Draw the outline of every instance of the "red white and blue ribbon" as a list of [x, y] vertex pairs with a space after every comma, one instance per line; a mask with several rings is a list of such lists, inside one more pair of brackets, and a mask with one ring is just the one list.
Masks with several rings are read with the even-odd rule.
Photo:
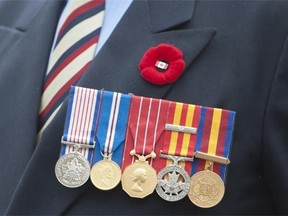
[[[63, 137], [63, 141], [65, 141], [77, 144], [94, 145], [95, 141], [96, 130], [97, 118], [99, 113], [99, 109], [101, 101], [101, 91], [85, 88], [72, 86], [70, 92], [65, 124]], [[91, 163], [91, 161], [94, 149], [92, 148], [81, 148], [79, 152]], [[73, 146], [62, 144], [61, 155], [62, 156], [75, 151]]]
[[130, 107], [131, 95], [118, 93], [115, 92], [103, 91], [103, 95], [99, 120], [96, 137], [97, 137], [94, 155], [93, 164], [94, 164], [103, 159], [103, 155], [112, 155], [112, 160], [121, 166], [122, 157], [124, 145], [126, 131], [129, 112]]

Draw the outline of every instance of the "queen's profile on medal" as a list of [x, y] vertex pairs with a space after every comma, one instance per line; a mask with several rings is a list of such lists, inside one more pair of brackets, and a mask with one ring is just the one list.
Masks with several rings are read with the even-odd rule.
[[135, 155], [139, 158], [134, 163], [126, 167], [123, 173], [121, 181], [123, 190], [132, 197], [139, 198], [143, 198], [154, 192], [157, 182], [157, 176], [156, 172], [153, 168], [153, 167], [149, 165], [147, 160], [146, 159], [151, 157], [154, 158], [156, 157], [156, 154], [153, 152], [145, 156], [136, 154], [135, 150], [131, 150], [130, 155], [134, 156]]
[[132, 180], [134, 183], [132, 187], [132, 190], [139, 192], [141, 192], [144, 190], [141, 187], [141, 186], [147, 179], [146, 170], [142, 168], [138, 168], [133, 172], [132, 179]]
[[114, 162], [113, 161], [106, 158], [106, 159], [103, 160], [98, 162], [92, 167], [90, 175], [90, 178], [95, 187], [102, 190], [108, 190], [112, 189], [117, 186], [120, 181], [121, 177], [121, 170], [119, 166]]
[[111, 183], [111, 182], [113, 179], [113, 172], [112, 167], [105, 164], [104, 163], [101, 167], [100, 165], [99, 172], [100, 177], [101, 175], [101, 180], [100, 180], [103, 185], [110, 187]]

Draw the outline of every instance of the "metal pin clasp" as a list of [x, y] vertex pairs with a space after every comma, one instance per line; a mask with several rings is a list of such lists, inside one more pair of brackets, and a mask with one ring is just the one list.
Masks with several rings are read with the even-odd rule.
[[63, 135], [61, 139], [61, 144], [63, 144], [74, 147], [74, 148], [78, 150], [76, 151], [79, 151], [79, 149], [84, 148], [95, 148], [95, 140], [93, 144], [93, 145], [86, 144], [82, 143], [78, 143], [67, 141], [66, 142], [63, 138]]
[[104, 152], [100, 151], [100, 154], [103, 156], [104, 160], [111, 160], [112, 156], [113, 153], [106, 153], [108, 152], [102, 153]]
[[162, 153], [162, 151], [160, 151], [160, 157], [168, 159], [173, 160], [173, 165], [177, 165], [179, 161], [191, 161], [191, 163], [194, 159], [194, 156], [190, 158], [190, 157], [177, 156], [167, 155]]
[[191, 127], [180, 125], [168, 124], [168, 122], [165, 126], [165, 130], [177, 132], [179, 132], [193, 134], [197, 134], [197, 128], [193, 127]]
[[196, 151], [194, 155], [195, 158], [206, 160], [212, 162], [214, 162], [227, 165], [231, 162], [230, 161], [228, 158], [222, 157], [215, 155], [208, 154], [203, 152], [197, 151]]
[[135, 149], [134, 149], [130, 151], [130, 155], [132, 156], [136, 156], [138, 157], [138, 161], [141, 162], [147, 162], [146, 160], [149, 158], [154, 158], [156, 157], [156, 153], [153, 151], [149, 154], [145, 156], [144, 155], [140, 155], [136, 153]]
[[208, 165], [206, 169], [206, 170], [213, 171], [214, 167], [214, 162], [212, 161], [208, 161]]

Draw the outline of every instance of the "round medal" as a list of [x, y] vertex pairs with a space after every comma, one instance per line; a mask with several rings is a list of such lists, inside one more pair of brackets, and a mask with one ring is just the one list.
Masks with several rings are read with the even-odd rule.
[[202, 171], [198, 172], [191, 177], [191, 181], [190, 190], [188, 195], [190, 199], [196, 206], [204, 208], [209, 208], [214, 206], [218, 204], [222, 199], [224, 195], [225, 188], [224, 183], [220, 177], [215, 173], [211, 171], [207, 170]]
[[121, 170], [117, 163], [113, 161], [108, 159], [103, 159], [105, 160], [100, 161], [93, 166], [91, 170], [90, 177], [91, 180], [94, 186], [99, 189], [104, 190], [110, 190], [117, 186], [119, 183], [121, 179]]
[[157, 183], [157, 175], [155, 170], [147, 163], [140, 162], [136, 161], [136, 162], [131, 165], [130, 165], [124, 170], [121, 181], [123, 190], [129, 195], [132, 197], [137, 198], [143, 198], [153, 193]]
[[56, 164], [55, 169], [55, 173], [58, 180], [61, 184], [69, 188], [74, 188], [82, 186], [89, 178], [90, 165], [86, 158], [79, 153], [75, 152], [76, 153], [70, 153], [60, 157]]
[[156, 186], [156, 191], [160, 197], [167, 201], [171, 201], [172, 202], [180, 200], [186, 196], [188, 194], [190, 185], [190, 177], [184, 169], [183, 169], [178, 165], [172, 165], [163, 169], [159, 172], [157, 177], [158, 179], [157, 188]]

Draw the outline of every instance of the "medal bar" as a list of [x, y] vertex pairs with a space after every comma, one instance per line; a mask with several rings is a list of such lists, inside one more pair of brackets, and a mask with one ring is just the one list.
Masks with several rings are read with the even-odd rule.
[[[72, 86], [70, 93], [64, 131], [61, 141], [61, 156], [55, 165], [55, 173], [58, 180], [62, 185], [71, 188], [80, 187], [90, 178], [95, 187], [102, 190], [109, 190], [117, 186], [120, 180], [123, 190], [132, 198], [143, 198], [156, 191], [160, 197], [167, 201], [173, 202], [183, 199], [187, 194], [192, 203], [201, 208], [209, 208], [218, 204], [224, 196], [227, 167], [230, 163], [229, 157], [231, 146], [235, 116], [235, 112], [226, 110], [156, 99], [105, 91], [101, 91]], [[124, 101], [123, 96], [128, 97], [124, 107], [120, 104]], [[94, 165], [90, 172], [91, 164]], [[123, 172], [122, 176], [120, 166]]]
[[[161, 169], [158, 174], [158, 183], [156, 189], [156, 191], [160, 197], [167, 201], [173, 202], [181, 200], [188, 194], [190, 186], [190, 175], [194, 152], [196, 137], [196, 129], [199, 123], [200, 110], [201, 106], [190, 105], [181, 103], [171, 102], [169, 108], [166, 126], [169, 130], [165, 130], [165, 136], [162, 151], [160, 151], [161, 165]], [[171, 160], [174, 162], [171, 164]]]
[[176, 132], [180, 132], [192, 134], [197, 134], [197, 128], [193, 127], [184, 126], [171, 124], [166, 124], [165, 126], [165, 130], [175, 131]]
[[178, 164], [178, 162], [183, 161], [188, 161], [192, 162], [194, 160], [194, 156], [190, 158], [190, 157], [177, 156], [167, 155], [162, 153], [162, 151], [160, 151], [160, 155], [158, 155], [162, 158], [169, 159], [173, 161], [174, 163]]
[[87, 149], [91, 148], [94, 149], [95, 147], [95, 141], [93, 145], [89, 145], [82, 143], [78, 143], [66, 141], [63, 139], [63, 135], [61, 139], [61, 144], [66, 144], [64, 145], [70, 146], [76, 148], [78, 147], [78, 149], [82, 148], [86, 149], [84, 148], [89, 148]]
[[156, 149], [156, 144], [159, 140], [164, 129], [165, 125], [164, 125], [169, 103], [167, 101], [144, 97], [132, 96], [131, 105], [128, 124], [122, 168], [124, 170], [121, 181], [123, 190], [130, 196], [134, 198], [143, 198], [153, 193], [157, 183], [157, 174], [152, 165], [156, 164], [154, 160], [156, 156], [155, 150]]
[[225, 186], [224, 182], [225, 178], [225, 173], [230, 160], [228, 159], [231, 145], [231, 139], [233, 130], [235, 113], [231, 111], [221, 109], [206, 107], [202, 107], [201, 112], [201, 116], [198, 129], [199, 135], [197, 139], [194, 157], [195, 159], [193, 167], [189, 193], [188, 196], [192, 203], [201, 208], [210, 208], [218, 204], [223, 198], [225, 190]]
[[100, 92], [96, 90], [72, 86], [70, 93], [68, 107], [63, 135], [61, 141], [62, 144], [61, 149], [61, 156], [57, 162], [55, 168], [55, 174], [59, 182], [63, 185], [69, 188], [76, 188], [82, 186], [89, 179], [90, 165], [95, 145], [95, 127], [98, 115], [98, 99], [100, 96]]
[[129, 95], [113, 92], [103, 91], [103, 96], [102, 98], [96, 137], [97, 137], [96, 150], [94, 153], [93, 166], [91, 170], [90, 177], [92, 182], [95, 187], [101, 190], [110, 190], [116, 187], [119, 183], [121, 179], [121, 162], [125, 139], [126, 130], [131, 99], [131, 95]]
[[194, 157], [198, 159], [202, 159], [208, 161], [212, 161], [218, 163], [227, 165], [230, 164], [230, 160], [227, 158], [215, 155], [213, 155], [206, 153], [198, 151], [196, 151], [194, 155]]

